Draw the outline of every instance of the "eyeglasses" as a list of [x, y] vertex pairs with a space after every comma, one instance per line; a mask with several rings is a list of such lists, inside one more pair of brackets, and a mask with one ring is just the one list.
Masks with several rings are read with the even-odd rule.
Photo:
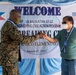
[[66, 24], [66, 22], [62, 22], [62, 24]]

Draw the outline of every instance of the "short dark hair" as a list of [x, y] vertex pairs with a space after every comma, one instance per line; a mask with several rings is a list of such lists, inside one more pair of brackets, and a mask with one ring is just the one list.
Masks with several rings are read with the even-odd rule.
[[71, 21], [73, 25], [74, 23], [74, 21], [72, 16], [66, 16], [62, 18], [65, 19], [66, 17], [67, 21]]
[[10, 11], [10, 15], [12, 15], [16, 13], [21, 13], [19, 10], [13, 9]]

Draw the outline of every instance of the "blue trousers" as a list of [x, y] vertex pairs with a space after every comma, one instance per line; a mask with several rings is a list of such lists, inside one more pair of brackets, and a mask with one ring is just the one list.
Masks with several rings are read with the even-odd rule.
[[76, 75], [76, 59], [70, 60], [62, 59], [62, 63], [61, 68], [62, 66], [62, 75]]

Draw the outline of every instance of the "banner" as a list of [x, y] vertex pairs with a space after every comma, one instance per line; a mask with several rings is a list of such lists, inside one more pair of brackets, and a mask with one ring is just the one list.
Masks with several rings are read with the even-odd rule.
[[[25, 12], [25, 9], [27, 8], [27, 11], [26, 9], [27, 13], [25, 14], [31, 14], [32, 12], [30, 13], [29, 13], [29, 9], [31, 9], [33, 8], [34, 6], [33, 11], [34, 11], [34, 9], [35, 7], [35, 10], [36, 11], [39, 12], [36, 14], [40, 14], [39, 13], [42, 15], [38, 15], [34, 14], [33, 16], [33, 19], [34, 17], [37, 21], [40, 20], [49, 20], [49, 21], [53, 19], [54, 20], [53, 23], [54, 24], [56, 23], [61, 26], [61, 25], [62, 19], [64, 16], [69, 15], [73, 16], [74, 20], [74, 26], [76, 23], [76, 11], [75, 7], [76, 5], [75, 3], [76, 1], [74, 0], [75, 1], [67, 0], [68, 1], [64, 0], [65, 1], [61, 0], [63, 1], [57, 0], [51, 0], [53, 1], [49, 0], [23, 0], [25, 1], [21, 0], [14, 0], [16, 1], [12, 0], [13, 1], [7, 0], [1, 0], [6, 2], [13, 2], [9, 4], [7, 3], [7, 4], [2, 3], [0, 5], [0, 31], [1, 29], [1, 28], [6, 20], [8, 19], [10, 10], [13, 9], [15, 9], [15, 7], [20, 7], [20, 9], [22, 9], [21, 13], [22, 12], [23, 14], [23, 9], [24, 9]], [[57, 47], [58, 43], [57, 43], [52, 50], [51, 50], [52, 46], [47, 47], [43, 47], [46, 48], [48, 47], [47, 51], [46, 52], [44, 51], [46, 53], [41, 53], [43, 52], [42, 50], [40, 55], [39, 53], [40, 53], [39, 51], [41, 46], [39, 46], [38, 55], [37, 53], [35, 54], [31, 54], [33, 51], [30, 53], [25, 52], [27, 51], [27, 49], [25, 50], [23, 49], [27, 47], [22, 45], [21, 52], [22, 58], [24, 58], [20, 63], [19, 61], [19, 65], [20, 75], [55, 75], [56, 72], [56, 75], [62, 75], [57, 73], [61, 71], [61, 65], [60, 50], [58, 45]], [[58, 31], [62, 29], [61, 28], [60, 26], [60, 29], [58, 27], [52, 28], [51, 29], [50, 24], [48, 28], [47, 26], [46, 28], [46, 25], [43, 29], [42, 27], [42, 32], [43, 30], [50, 31], [49, 33], [48, 33], [50, 37], [51, 34], [51, 37], [54, 37], [54, 32], [56, 36], [57, 32], [58, 34]], [[53, 13], [54, 11], [52, 7], [59, 7], [60, 9], [60, 11], [58, 11], [62, 14], [59, 16], [55, 15], [55, 13], [58, 14], [55, 12], [53, 16]], [[42, 24], [40, 23], [44, 24], [46, 23], [44, 22], [38, 22], [39, 27], [38, 25], [39, 28], [37, 28], [37, 26], [35, 26], [34, 28], [34, 32], [36, 30], [36, 31], [38, 30], [41, 30], [40, 24]], [[46, 40], [42, 39], [38, 39], [40, 40], [37, 40], [34, 42], [38, 41], [38, 44], [40, 41], [44, 44], [41, 44], [44, 46], [46, 44], [42, 42], [46, 42]], [[24, 18], [28, 20], [31, 18], [33, 20], [31, 16], [33, 15], [27, 15], [27, 18], [25, 15], [21, 15], [26, 17]], [[29, 29], [28, 28], [28, 27], [26, 28], [27, 30], [23, 29], [26, 30], [23, 32], [21, 33], [26, 33], [24, 32], [26, 31], [29, 30], [32, 31], [33, 30], [30, 30], [32, 28], [30, 26]], [[36, 64], [38, 63], [37, 59], [39, 59], [40, 57], [40, 65]], [[0, 74], [2, 74], [2, 69], [0, 66]], [[52, 15], [46, 15], [46, 11], [48, 14], [52, 13], [50, 14]], [[52, 25], [52, 21], [51, 23], [50, 22], [45, 24], [48, 24], [50, 23], [51, 25]], [[35, 24], [32, 23], [32, 25], [36, 24], [37, 22], [33, 23]], [[18, 27], [20, 30], [20, 32], [22, 28]], [[40, 66], [40, 73], [38, 70]], [[32, 6], [33, 7], [30, 8], [28, 8], [31, 6]], [[46, 17], [48, 19], [43, 19]], [[23, 23], [25, 21], [22, 21], [22, 25]], [[55, 22], [57, 21], [59, 20], [59, 22]], [[23, 7], [27, 7], [26, 8], [23, 8]], [[51, 7], [51, 12], [50, 10], [49, 12], [50, 9]], [[46, 7], [50, 7], [50, 8], [48, 8]], [[47, 11], [48, 9], [49, 13]], [[40, 17], [39, 18], [39, 19], [36, 18]], [[30, 34], [31, 36], [32, 34], [32, 33]], [[59, 57], [59, 58], [56, 57], [60, 56]], [[41, 14], [40, 11], [42, 12]], [[36, 27], [37, 29], [37, 30], [35, 28]], [[49, 43], [48, 40], [47, 42]], [[52, 45], [54, 44], [49, 44]], [[28, 56], [25, 55], [27, 54]], [[37, 67], [35, 66], [38, 65]], [[22, 7], [20, 6], [24, 6]], [[30, 6], [28, 7], [26, 6]], [[35, 12], [33, 13], [37, 13]], [[29, 33], [29, 31], [27, 32]], [[50, 49], [51, 51], [49, 51]], [[47, 59], [46, 57], [47, 55]], [[15, 4], [12, 4], [13, 3]], [[39, 72], [36, 72], [37, 71]]]
[[[20, 24], [18, 25], [18, 29], [20, 30], [22, 35], [29, 36], [35, 35], [39, 33], [38, 32], [46, 33], [48, 36], [53, 37], [57, 35], [58, 31], [62, 29], [61, 27], [62, 19], [64, 16], [69, 15], [73, 16], [74, 18], [74, 20], [76, 20], [75, 15], [76, 17], [76, 9], [74, 8], [75, 6], [75, 4], [70, 5], [66, 6], [66, 9], [65, 6], [55, 6], [51, 4], [46, 5], [42, 4], [38, 5], [40, 4], [32, 4], [24, 5], [10, 4], [6, 5], [8, 4], [3, 4], [1, 5], [0, 6], [0, 28], [1, 28], [5, 21], [9, 18], [9, 14], [10, 10], [15, 9], [19, 10], [21, 13], [21, 19], [22, 19]], [[56, 43], [51, 43], [44, 39], [39, 39], [35, 41], [34, 42], [29, 44], [30, 45], [26, 45], [22, 44], [20, 45], [21, 53], [22, 58], [60, 58], [60, 51], [58, 42]]]

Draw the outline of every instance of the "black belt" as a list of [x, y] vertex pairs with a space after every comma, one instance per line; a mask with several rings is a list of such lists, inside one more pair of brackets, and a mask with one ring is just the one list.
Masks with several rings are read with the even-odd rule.
[[67, 61], [74, 61], [74, 59], [64, 59]]

